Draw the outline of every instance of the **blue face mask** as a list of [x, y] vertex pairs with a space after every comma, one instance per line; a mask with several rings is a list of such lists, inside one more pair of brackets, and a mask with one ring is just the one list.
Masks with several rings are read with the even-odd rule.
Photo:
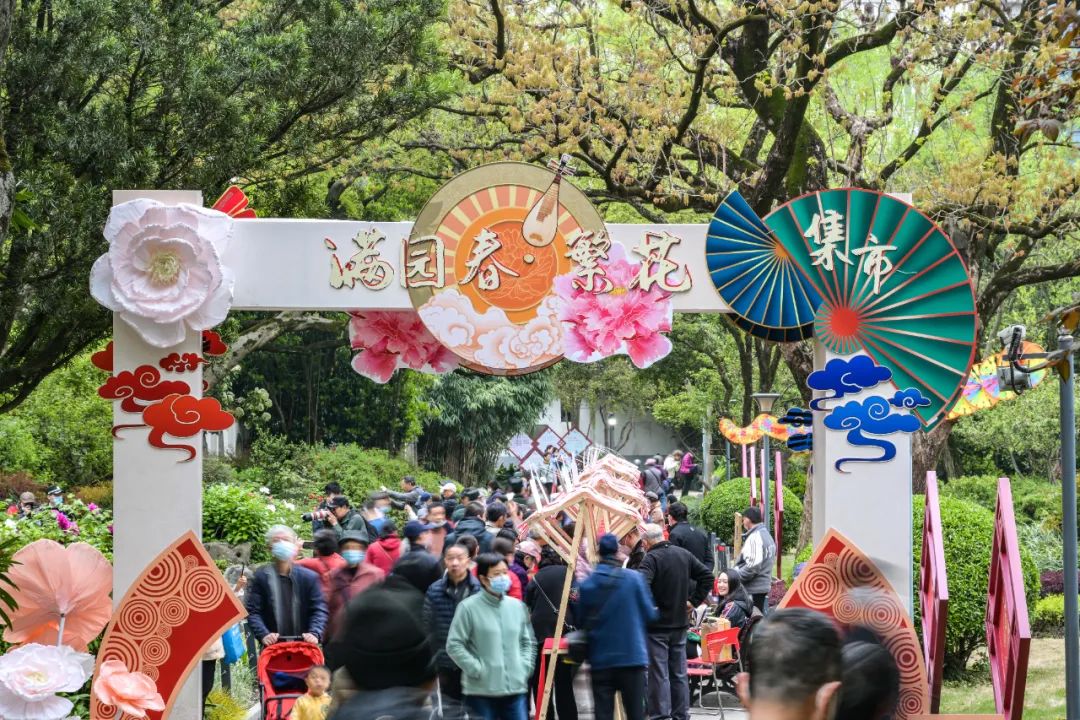
[[490, 579], [490, 588], [492, 592], [498, 595], [505, 595], [510, 589], [512, 584], [509, 575], [502, 575]]
[[382, 506], [378, 508], [380, 513], [384, 516], [388, 514], [390, 510], [390, 506]]
[[288, 541], [279, 540], [274, 542], [271, 547], [271, 553], [276, 560], [285, 561], [292, 560], [295, 556], [297, 552], [296, 544]]
[[356, 567], [364, 560], [366, 553], [362, 550], [343, 550], [341, 554], [343, 558], [350, 567]]

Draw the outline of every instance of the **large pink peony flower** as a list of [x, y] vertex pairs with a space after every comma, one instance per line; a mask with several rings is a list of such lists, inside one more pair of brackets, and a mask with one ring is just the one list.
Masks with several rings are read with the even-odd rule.
[[406, 368], [429, 373], [448, 373], [458, 366], [458, 358], [434, 338], [415, 312], [408, 311], [353, 312], [349, 326], [350, 340], [352, 348], [359, 351], [353, 358], [352, 365], [357, 372], [379, 383], [386, 383], [398, 368]]
[[559, 315], [565, 334], [565, 355], [574, 362], [591, 362], [624, 352], [638, 368], [644, 368], [665, 357], [671, 350], [671, 343], [662, 333], [671, 330], [673, 311], [670, 295], [654, 287], [648, 292], [628, 287], [640, 269], [640, 264], [628, 262], [621, 244], [613, 243], [607, 261], [600, 263], [613, 287], [608, 293], [590, 293], [574, 286], [575, 275], [569, 274], [555, 278], [555, 288], [561, 304]]
[[187, 328], [199, 331], [215, 326], [225, 319], [232, 303], [234, 278], [221, 259], [231, 237], [233, 220], [226, 213], [187, 204], [167, 205], [148, 199], [137, 199], [113, 207], [104, 230], [110, 249], [95, 262], [91, 272], [90, 292], [98, 302], [117, 313], [148, 343], [157, 347], [170, 347], [183, 341]]
[[148, 710], [159, 711], [164, 710], [165, 704], [153, 680], [143, 672], [132, 672], [120, 661], [110, 660], [102, 663], [93, 685], [93, 692], [102, 703], [116, 708], [133, 717], [145, 718]]
[[93, 655], [78, 652], [67, 646], [28, 644], [11, 650], [0, 658], [0, 717], [27, 720], [57, 720], [68, 715], [74, 706], [70, 700], [56, 696], [60, 692], [77, 692], [92, 672], [94, 661]]

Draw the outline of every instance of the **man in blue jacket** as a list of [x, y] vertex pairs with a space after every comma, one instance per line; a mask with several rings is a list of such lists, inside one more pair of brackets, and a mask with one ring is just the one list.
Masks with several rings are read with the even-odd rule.
[[248, 623], [255, 635], [264, 646], [273, 644], [286, 637], [300, 637], [306, 642], [317, 644], [321, 640], [328, 616], [326, 603], [318, 575], [312, 571], [293, 564], [300, 545], [295, 532], [286, 525], [274, 525], [267, 532], [267, 540], [274, 561], [257, 569], [253, 581], [247, 589], [246, 606], [249, 614]]
[[645, 720], [645, 694], [648, 659], [646, 648], [647, 625], [659, 617], [651, 595], [641, 574], [623, 569], [617, 560], [618, 540], [613, 534], [605, 534], [597, 541], [600, 560], [594, 572], [581, 584], [578, 617], [583, 619], [583, 627], [588, 630], [588, 657], [591, 668], [595, 720], [612, 720], [614, 716], [615, 693], [620, 691], [628, 720]]

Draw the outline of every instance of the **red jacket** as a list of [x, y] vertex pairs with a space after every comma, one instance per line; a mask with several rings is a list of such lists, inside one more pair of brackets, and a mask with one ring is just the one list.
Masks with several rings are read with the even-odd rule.
[[[524, 597], [523, 588], [519, 579], [513, 571], [508, 573], [511, 580], [511, 587], [507, 594], [510, 597], [523, 601]], [[471, 568], [471, 572], [474, 577], [478, 577], [478, 570], [475, 565]]]
[[333, 637], [342, 625], [345, 607], [352, 598], [373, 585], [381, 582], [385, 577], [385, 572], [363, 561], [353, 569], [345, 565], [333, 571], [330, 575], [330, 587], [327, 597], [329, 619], [324, 637], [328, 639]]
[[302, 558], [297, 560], [295, 564], [313, 571], [319, 576], [324, 596], [329, 596], [330, 580], [330, 575], [335, 570], [346, 565], [345, 560], [338, 554], [336, 553], [329, 556], [323, 557]]
[[382, 570], [385, 574], [389, 574], [394, 564], [400, 556], [401, 550], [401, 542], [395, 533], [381, 539], [370, 545], [365, 558], [365, 562], [369, 563]]

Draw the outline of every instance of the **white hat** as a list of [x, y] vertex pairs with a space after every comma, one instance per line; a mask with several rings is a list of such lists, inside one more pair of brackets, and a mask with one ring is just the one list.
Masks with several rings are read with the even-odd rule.
[[440, 491], [443, 492], [449, 490], [455, 492], [457, 489], [455, 484], [451, 482], [447, 482], [441, 486]]

